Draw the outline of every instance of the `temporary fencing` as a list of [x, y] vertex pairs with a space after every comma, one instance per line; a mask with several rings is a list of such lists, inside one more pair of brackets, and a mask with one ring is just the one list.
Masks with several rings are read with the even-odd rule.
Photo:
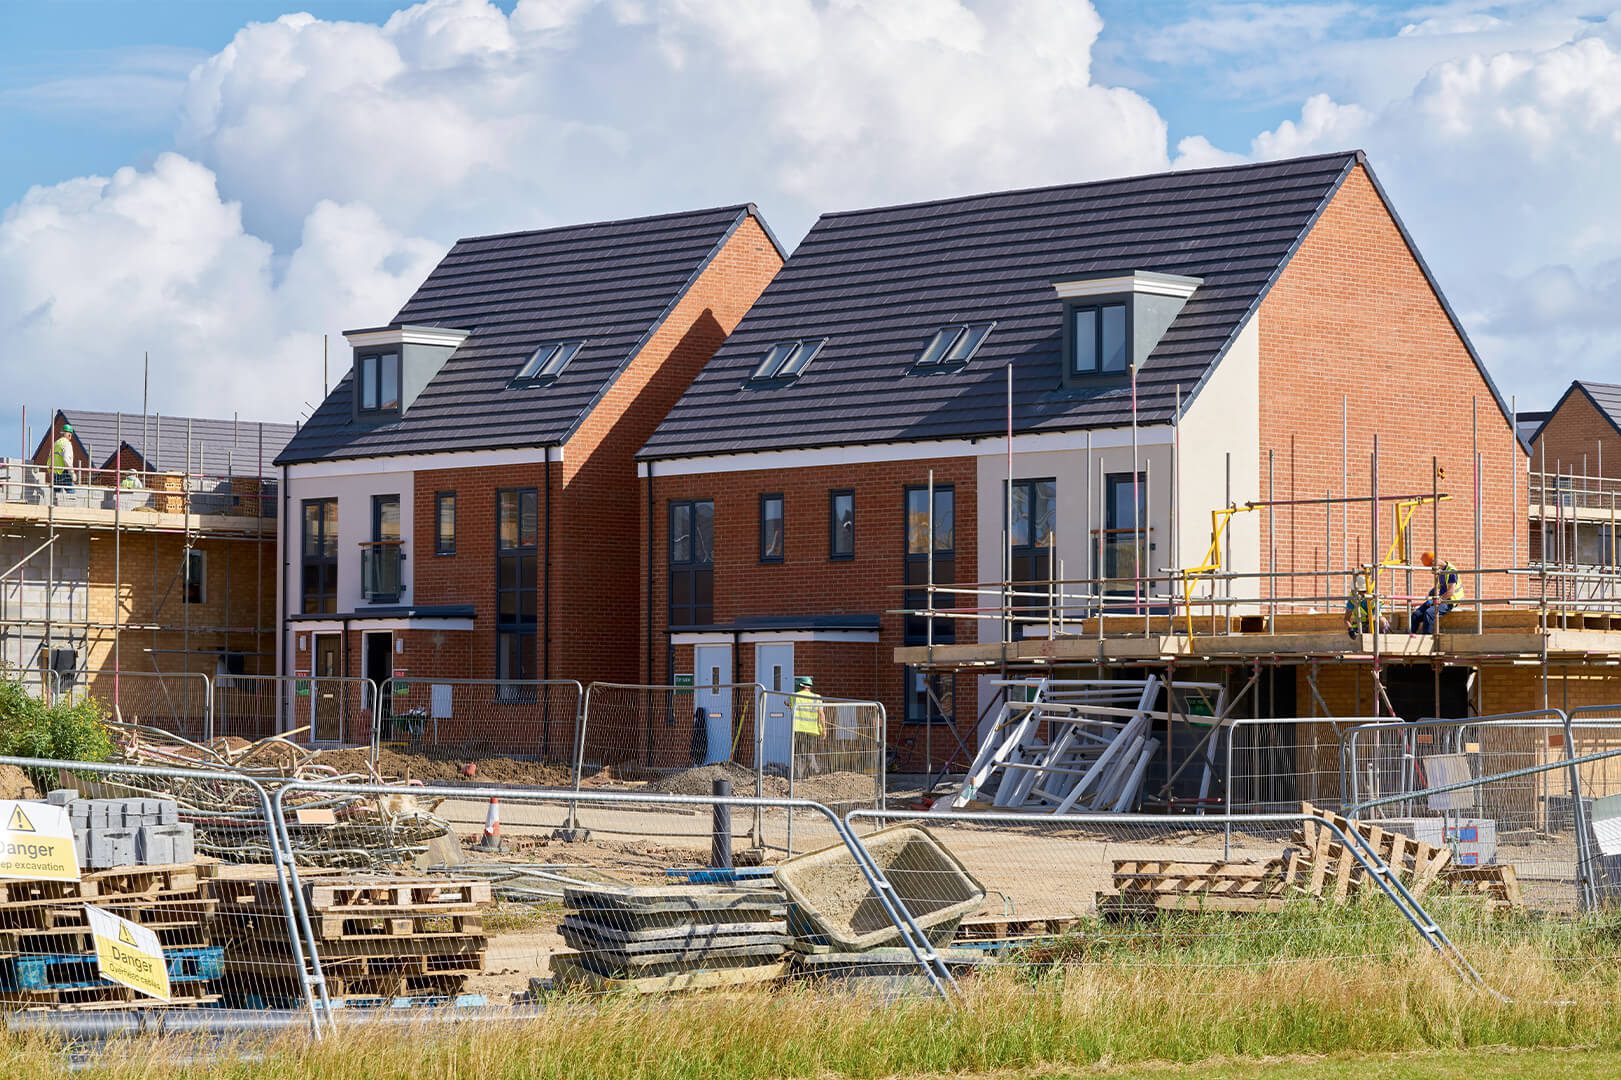
[[1342, 805], [1341, 751], [1344, 733], [1360, 725], [1377, 721], [1372, 718], [1340, 718], [1303, 717], [1293, 718], [1237, 719], [1230, 721], [1220, 738], [1225, 764], [1225, 809], [1234, 814], [1289, 812], [1304, 802], [1338, 810]]
[[756, 763], [757, 720], [763, 687], [756, 683], [726, 683], [695, 685], [643, 685], [594, 682], [586, 688], [576, 765], [584, 775], [605, 769], [617, 778], [643, 777], [704, 765], [736, 764], [752, 770]]
[[[52, 805], [6, 804], [8, 832], [40, 837], [30, 880], [14, 873], [0, 885], [0, 1010], [92, 1013], [113, 1023], [132, 1011], [159, 1010], [227, 1021], [234, 1010], [278, 1013], [283, 1021], [314, 1024], [316, 1013], [306, 978], [305, 958], [269, 796], [258, 780], [233, 772], [0, 757], [28, 773], [36, 787], [57, 789]], [[59, 848], [48, 843], [63, 825], [71, 829], [79, 865], [63, 875], [46, 876]]]
[[378, 700], [375, 744], [400, 751], [465, 761], [501, 757], [547, 765], [573, 766], [585, 693], [581, 684], [573, 680], [544, 680], [522, 681], [393, 677], [383, 684]]
[[205, 673], [170, 673], [135, 671], [102, 671], [94, 674], [82, 673], [69, 691], [75, 699], [88, 698], [99, 703], [111, 718], [120, 722], [158, 728], [193, 740], [212, 738], [213, 686]]
[[[767, 794], [781, 795], [770, 788], [785, 787], [787, 797], [807, 799], [826, 806], [839, 815], [858, 808], [883, 808], [885, 796], [885, 757], [887, 722], [884, 707], [876, 702], [762, 690], [759, 702], [759, 744], [756, 751]], [[762, 845], [795, 852], [795, 814], [789, 813], [784, 834], [763, 836]]]
[[376, 683], [366, 678], [298, 674], [287, 676], [265, 675], [239, 675], [219, 677], [214, 687], [213, 736], [258, 739], [278, 734], [300, 744], [365, 746], [371, 743], [378, 700]]

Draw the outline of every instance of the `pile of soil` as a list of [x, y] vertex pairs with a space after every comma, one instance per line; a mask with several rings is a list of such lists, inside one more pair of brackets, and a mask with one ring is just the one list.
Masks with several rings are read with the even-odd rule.
[[[734, 762], [694, 767], [669, 774], [647, 784], [644, 790], [663, 794], [710, 795], [713, 791], [713, 781], [722, 778], [732, 781], [734, 796], [751, 796], [755, 794], [754, 775], [751, 770]], [[814, 776], [797, 778], [794, 784], [794, 797], [831, 804], [865, 803], [875, 800], [876, 788], [871, 776], [850, 772], [835, 772]], [[765, 798], [788, 798], [789, 782], [785, 776], [766, 775], [762, 784]]]
[[11, 800], [31, 800], [38, 799], [39, 795], [29, 777], [21, 768], [11, 765], [0, 765], [0, 799]]
[[[379, 752], [377, 772], [385, 781], [411, 779], [430, 784], [512, 784], [542, 787], [568, 787], [572, 785], [572, 771], [568, 767], [501, 757], [475, 759], [476, 775], [468, 778], [462, 771], [467, 761], [407, 753], [384, 747]], [[341, 771], [365, 776], [370, 774], [369, 751], [363, 749], [324, 750], [315, 757], [318, 763]]]

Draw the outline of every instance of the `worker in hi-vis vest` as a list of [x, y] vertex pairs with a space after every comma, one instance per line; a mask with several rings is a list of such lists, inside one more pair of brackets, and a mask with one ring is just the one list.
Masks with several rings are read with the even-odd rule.
[[70, 424], [64, 424], [60, 430], [59, 434], [52, 447], [50, 458], [50, 467], [54, 475], [55, 486], [70, 490], [74, 488], [72, 471], [74, 462], [74, 453], [72, 440], [73, 428]]
[[1426, 551], [1420, 556], [1423, 566], [1434, 568], [1435, 584], [1429, 592], [1425, 601], [1412, 612], [1410, 623], [1410, 634], [1436, 634], [1439, 617], [1445, 615], [1465, 598], [1459, 571], [1448, 561], [1443, 559], [1438, 564], [1434, 552]]
[[800, 676], [795, 679], [795, 692], [791, 697], [794, 734], [823, 735], [822, 714], [822, 698], [812, 689], [813, 681], [810, 676]]

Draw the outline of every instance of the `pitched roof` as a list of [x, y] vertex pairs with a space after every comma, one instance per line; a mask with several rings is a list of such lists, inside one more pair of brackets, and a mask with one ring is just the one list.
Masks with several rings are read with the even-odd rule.
[[262, 475], [270, 475], [272, 462], [298, 430], [294, 424], [220, 419], [132, 414], [69, 409], [58, 411], [58, 416], [73, 426], [74, 434], [95, 468], [104, 465], [116, 454], [119, 438], [152, 469], [220, 474], [255, 475], [263, 467]]
[[[389, 324], [453, 328], [471, 332], [397, 423], [357, 426], [352, 420], [351, 375], [346, 374], [300, 431], [277, 463], [470, 449], [550, 445], [564, 442], [682, 295], [746, 217], [759, 215], [751, 204], [465, 239], [450, 250]], [[555, 382], [539, 386], [508, 388], [511, 380], [540, 343], [581, 338], [586, 343]]]
[[[1343, 179], [1363, 158], [1356, 151], [1282, 161], [1144, 176], [824, 215], [643, 448], [643, 458], [986, 435], [1005, 430], [1005, 367], [1013, 361], [1016, 428], [1036, 432], [1130, 423], [1130, 388], [1064, 389], [1061, 384], [1061, 310], [1052, 282], [1091, 274], [1145, 270], [1204, 279], [1138, 372], [1138, 419], [1147, 424], [1170, 419], [1179, 386], [1185, 400], [1196, 390], [1252, 313]], [[921, 348], [943, 324], [995, 319], [996, 327], [967, 366], [951, 373], [908, 374]], [[826, 345], [797, 381], [766, 387], [744, 385], [762, 356], [775, 341], [826, 336]]]
[[1540, 414], [1541, 421], [1525, 441], [1527, 448], [1538, 439], [1573, 394], [1580, 393], [1590, 401], [1593, 406], [1610, 424], [1617, 432], [1621, 434], [1621, 385], [1602, 383], [1585, 380], [1574, 380], [1551, 409]]

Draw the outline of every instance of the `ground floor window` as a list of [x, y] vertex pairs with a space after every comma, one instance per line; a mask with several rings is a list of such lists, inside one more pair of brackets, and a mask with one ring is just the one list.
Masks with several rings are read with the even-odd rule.
[[904, 669], [905, 719], [906, 723], [950, 723], [954, 709], [952, 690], [953, 681], [949, 673], [929, 672], [907, 665]]

